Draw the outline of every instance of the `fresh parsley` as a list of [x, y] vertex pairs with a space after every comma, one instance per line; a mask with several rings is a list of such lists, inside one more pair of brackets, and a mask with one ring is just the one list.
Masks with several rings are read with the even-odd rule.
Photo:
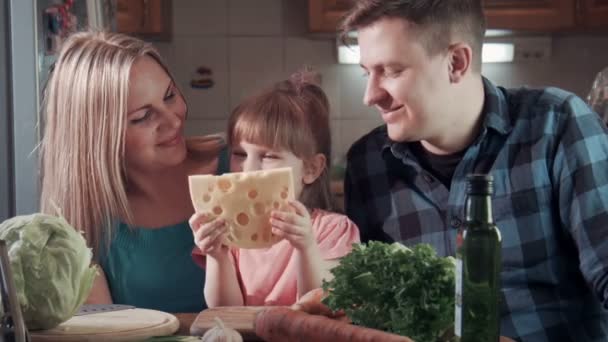
[[366, 244], [356, 244], [350, 254], [341, 259], [340, 264], [331, 271], [335, 279], [323, 282], [323, 290], [330, 292], [323, 302], [333, 310], [343, 310], [354, 324], [402, 335], [420, 342], [447, 341], [451, 338], [454, 316], [454, 259], [450, 257], [445, 258], [437, 256], [435, 251], [429, 244], [419, 244], [410, 249], [398, 243], [389, 244], [378, 242], [370, 242]]

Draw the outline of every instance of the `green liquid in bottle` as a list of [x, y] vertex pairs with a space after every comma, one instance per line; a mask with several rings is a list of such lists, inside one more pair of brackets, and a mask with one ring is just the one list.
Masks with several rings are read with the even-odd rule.
[[457, 239], [456, 266], [456, 280], [455, 335], [460, 342], [494, 342], [499, 340], [500, 332], [499, 304], [501, 259], [501, 237], [500, 232], [493, 221], [491, 199], [493, 191], [493, 180], [490, 175], [474, 175], [467, 176], [467, 197], [465, 205], [466, 222]]

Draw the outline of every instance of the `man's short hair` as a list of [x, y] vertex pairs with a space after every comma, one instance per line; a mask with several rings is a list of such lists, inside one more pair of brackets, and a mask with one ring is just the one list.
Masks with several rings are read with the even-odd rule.
[[448, 48], [455, 36], [470, 45], [473, 51], [473, 69], [481, 71], [481, 53], [486, 24], [481, 0], [357, 0], [342, 22], [341, 29], [343, 39], [349, 32], [366, 27], [384, 18], [400, 18], [406, 20], [414, 25], [415, 30], [419, 31], [420, 40], [429, 55], [434, 55]]

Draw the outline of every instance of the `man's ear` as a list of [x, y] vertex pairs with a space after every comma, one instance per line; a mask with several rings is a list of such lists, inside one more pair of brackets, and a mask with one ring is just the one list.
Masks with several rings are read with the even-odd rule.
[[472, 63], [472, 51], [471, 47], [467, 44], [463, 43], [455, 43], [450, 46], [449, 51], [448, 59], [449, 74], [449, 78], [451, 83], [456, 83], [460, 82], [467, 73], [471, 71]]
[[327, 166], [327, 160], [324, 154], [318, 153], [304, 162], [304, 172], [302, 180], [304, 184], [311, 184], [317, 180], [319, 176], [320, 176]]

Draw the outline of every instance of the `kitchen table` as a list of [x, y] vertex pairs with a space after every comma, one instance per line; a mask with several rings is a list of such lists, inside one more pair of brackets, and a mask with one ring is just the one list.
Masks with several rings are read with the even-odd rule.
[[176, 313], [178, 314], [174, 314], [178, 319], [180, 324], [179, 329], [175, 334], [176, 335], [190, 335], [190, 327], [191, 325], [194, 321], [198, 314], [199, 313]]

